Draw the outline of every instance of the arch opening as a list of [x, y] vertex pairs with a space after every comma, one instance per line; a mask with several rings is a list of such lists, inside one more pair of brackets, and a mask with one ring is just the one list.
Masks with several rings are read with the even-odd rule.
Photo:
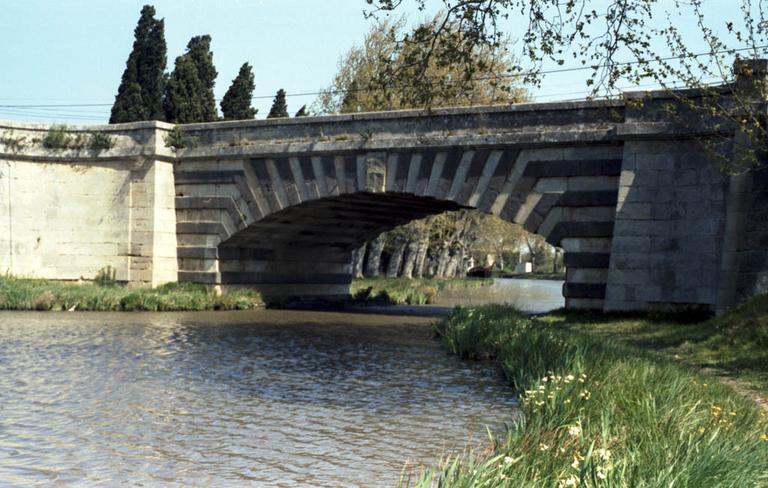
[[543, 236], [549, 244], [563, 248], [567, 277], [564, 292], [567, 307], [601, 309], [605, 295], [623, 146], [611, 144], [556, 148], [515, 148], [489, 149], [456, 147], [445, 150], [400, 150], [278, 159], [258, 158], [242, 161], [183, 163], [176, 171], [179, 280], [227, 286], [252, 286], [268, 296], [340, 298], [348, 296], [352, 275], [352, 251], [382, 233], [410, 221], [452, 210], [473, 209], [522, 225], [527, 231]]

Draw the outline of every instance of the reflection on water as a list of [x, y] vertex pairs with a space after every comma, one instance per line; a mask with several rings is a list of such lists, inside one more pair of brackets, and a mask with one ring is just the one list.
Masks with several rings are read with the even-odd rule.
[[231, 486], [393, 486], [405, 462], [431, 465], [441, 453], [484, 440], [486, 424], [497, 430], [514, 417], [513, 393], [486, 367], [458, 362], [431, 339], [431, 319], [309, 312], [261, 311], [254, 312], [178, 314], [0, 313], [0, 486], [56, 485]]
[[524, 311], [531, 312], [543, 312], [564, 307], [564, 300], [562, 293], [563, 281], [524, 279], [502, 279], [496, 278], [492, 285], [473, 288], [450, 289], [442, 292], [438, 297], [436, 305], [450, 307], [458, 305], [478, 305], [490, 303], [505, 303], [513, 305]]

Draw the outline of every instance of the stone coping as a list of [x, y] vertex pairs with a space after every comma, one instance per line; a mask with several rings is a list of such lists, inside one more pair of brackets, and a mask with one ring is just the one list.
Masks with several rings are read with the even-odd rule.
[[[265, 127], [287, 125], [319, 124], [333, 122], [386, 120], [390, 119], [492, 114], [593, 109], [623, 107], [626, 103], [621, 99], [608, 99], [604, 100], [560, 102], [526, 103], [463, 107], [448, 107], [432, 109], [416, 109], [324, 115], [301, 117], [223, 121], [187, 124], [178, 124], [184, 129], [192, 131], [221, 129], [226, 130], [242, 127]], [[159, 121], [146, 121], [117, 124], [73, 125], [56, 123], [42, 124], [0, 120], [0, 129], [8, 129], [38, 131], [47, 131], [51, 126], [66, 125], [67, 131], [78, 132], [108, 131], [113, 132], [152, 129], [171, 130], [175, 124]]]

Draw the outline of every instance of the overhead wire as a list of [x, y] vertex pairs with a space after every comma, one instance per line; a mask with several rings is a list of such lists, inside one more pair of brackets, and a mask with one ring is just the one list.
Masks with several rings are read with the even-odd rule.
[[[102, 120], [107, 114], [103, 111], [88, 111], [79, 109], [112, 107], [112, 103], [54, 103], [50, 104], [31, 103], [27, 104], [0, 104], [0, 113], [5, 113], [9, 115], [21, 115], [39, 118], [53, 116], [61, 118], [80, 118], [84, 120]], [[541, 70], [530, 70], [526, 72], [509, 73], [475, 78], [470, 81], [485, 81], [494, 79], [521, 78], [526, 76], [555, 74], [591, 70], [597, 70], [615, 66], [645, 65], [661, 62], [696, 58], [706, 56], [714, 56], [754, 50], [756, 51], [768, 49], [768, 45], [729, 49], [665, 57], [641, 61], [640, 60], [598, 65], [589, 65]], [[368, 86], [346, 90], [335, 89], [290, 93], [286, 93], [286, 97], [299, 97], [316, 96], [328, 93], [335, 94], [339, 93], [373, 91], [381, 88]], [[538, 99], [581, 94], [593, 94], [592, 89], [574, 92], [556, 93], [542, 93], [532, 96], [534, 100]], [[648, 86], [655, 86], [662, 87], [661, 82], [646, 84], [639, 84], [616, 88], [623, 90]], [[254, 95], [251, 99], [271, 99], [275, 95]], [[603, 98], [612, 96], [609, 94], [605, 96], [594, 95], [570, 100], [578, 100], [588, 98]], [[714, 79], [701, 82], [706, 83], [724, 80]], [[102, 117], [88, 117], [88, 115], [102, 115]], [[60, 109], [69, 109], [65, 111]]]

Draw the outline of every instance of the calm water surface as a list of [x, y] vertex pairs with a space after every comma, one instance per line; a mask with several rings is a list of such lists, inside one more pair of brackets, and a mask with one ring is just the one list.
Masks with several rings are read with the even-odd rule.
[[492, 285], [465, 289], [452, 289], [444, 290], [438, 297], [436, 306], [477, 305], [489, 303], [506, 303], [528, 312], [543, 312], [564, 307], [564, 299], [562, 295], [563, 281], [526, 279], [504, 279], [496, 278]]
[[[487, 429], [500, 430], [516, 415], [513, 393], [490, 368], [459, 362], [431, 338], [434, 319], [375, 315], [282, 311], [178, 314], [30, 313], [0, 313], [0, 486], [376, 486], [394, 486], [407, 462], [409, 471], [435, 462], [441, 454], [484, 443]], [[482, 300], [480, 290], [463, 298], [474, 303], [492, 300], [502, 282]], [[527, 292], [534, 309], [546, 306], [535, 292]]]
[[172, 486], [393, 486], [407, 460], [410, 465], [433, 464], [441, 453], [484, 441], [486, 426], [497, 430], [514, 417], [515, 404], [512, 392], [487, 368], [460, 363], [431, 338], [432, 319], [310, 312], [260, 311], [253, 312], [177, 314], [0, 313], [0, 486], [89, 486], [93, 485]]

